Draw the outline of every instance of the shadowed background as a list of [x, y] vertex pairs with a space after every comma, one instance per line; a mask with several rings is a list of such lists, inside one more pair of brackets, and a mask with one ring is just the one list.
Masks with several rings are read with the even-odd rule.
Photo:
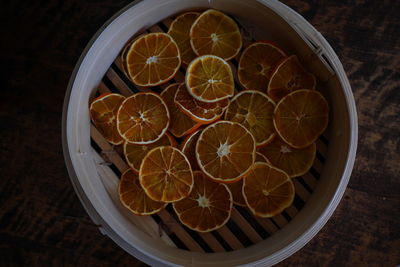
[[[113, 14], [131, 1], [32, 0], [28, 1], [8, 1], [2, 4], [1, 50], [3, 67], [2, 76], [3, 83], [0, 94], [0, 266], [94, 266], [113, 265], [146, 266], [119, 248], [107, 237], [101, 234], [85, 212], [72, 187], [63, 159], [61, 143], [61, 121], [63, 100], [70, 75], [81, 53], [92, 36]], [[323, 34], [338, 55], [348, 76], [356, 100], [359, 122], [359, 144], [354, 170], [346, 192], [336, 211], [323, 229], [305, 247], [277, 266], [394, 266], [400, 263], [400, 143], [400, 16], [400, 1], [386, 1], [282, 0], [302, 15]]]

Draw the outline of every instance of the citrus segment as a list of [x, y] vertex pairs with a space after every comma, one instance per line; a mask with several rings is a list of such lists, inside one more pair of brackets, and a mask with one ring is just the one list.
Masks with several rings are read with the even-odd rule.
[[292, 55], [284, 60], [281, 64], [278, 65], [276, 69], [272, 75], [268, 85], [267, 93], [276, 103], [283, 97], [293, 91], [301, 89], [315, 89], [316, 79], [314, 75], [308, 72], [303, 68], [298, 59], [296, 55]]
[[174, 102], [174, 98], [177, 91], [180, 86], [185, 86], [184, 83], [174, 83], [165, 88], [161, 94], [161, 96], [164, 100], [169, 110], [170, 116], [170, 122], [168, 130], [175, 136], [179, 138], [188, 134], [196, 130], [201, 124], [195, 122], [189, 117], [183, 113], [181, 111]]
[[256, 155], [255, 162], [262, 162], [266, 163], [271, 164], [267, 157], [262, 154], [263, 153], [257, 152], [256, 151]]
[[200, 56], [203, 55], [215, 55], [227, 60], [231, 59], [237, 55], [241, 48], [242, 44], [241, 34], [237, 25], [233, 19], [218, 11], [210, 9], [201, 14], [194, 22], [190, 30], [190, 39], [191, 45], [195, 53]]
[[234, 82], [231, 68], [227, 62], [217, 56], [207, 55], [206, 56], [202, 56], [195, 59], [189, 65], [185, 76], [186, 84], [188, 91], [195, 99], [205, 102], [216, 102], [234, 95]]
[[192, 170], [200, 170], [200, 168], [198, 165], [195, 152], [196, 144], [201, 132], [201, 130], [197, 130], [191, 134], [183, 141], [181, 146], [181, 150], [185, 155], [191, 164]]
[[101, 95], [94, 100], [91, 104], [89, 109], [90, 113], [91, 119], [96, 127], [106, 140], [112, 144], [117, 145], [122, 144], [123, 140], [117, 129], [117, 123], [116, 119], [118, 110], [125, 98], [124, 96], [117, 94], [106, 93]]
[[126, 57], [126, 66], [129, 77], [136, 85], [143, 86], [155, 86], [164, 83], [173, 78], [179, 68], [181, 63], [179, 51], [178, 47], [172, 37], [164, 33], [150, 33], [136, 39], [130, 47]]
[[141, 164], [139, 174], [140, 183], [149, 197], [156, 201], [168, 202], [172, 202], [180, 200], [188, 196], [193, 186], [193, 176], [190, 164], [184, 154], [174, 147], [168, 146], [161, 146], [153, 149], [146, 155]]
[[139, 179], [132, 169], [129, 169], [122, 174], [119, 184], [119, 195], [120, 199], [124, 206], [128, 208], [132, 212], [137, 215], [149, 215], [154, 214], [163, 209], [166, 205], [166, 203], [154, 201], [147, 196], [144, 191], [140, 184]]
[[258, 149], [270, 162], [270, 164], [286, 172], [291, 178], [303, 175], [310, 169], [314, 161], [316, 153], [316, 147], [315, 143], [314, 143], [307, 147], [302, 149], [297, 149], [291, 147], [279, 138], [279, 136], [276, 136], [273, 141], [266, 146]]
[[168, 33], [175, 41], [179, 48], [182, 63], [188, 65], [196, 56], [191, 46], [190, 41], [190, 30], [192, 25], [197, 18], [201, 14], [197, 12], [188, 12], [178, 16], [171, 24]]
[[218, 182], [228, 183], [237, 181], [249, 170], [255, 159], [255, 142], [254, 138], [246, 128], [238, 123], [226, 121], [219, 121], [205, 128], [200, 135], [196, 147], [196, 156], [199, 166], [204, 173], [212, 179]]
[[269, 143], [275, 135], [275, 131], [273, 123], [273, 115], [275, 104], [267, 95], [261, 92], [252, 90], [244, 90], [235, 96], [231, 101], [225, 113], [225, 120], [227, 120], [240, 123], [250, 131], [255, 138], [257, 147]]
[[286, 54], [280, 49], [271, 43], [267, 42], [255, 42], [246, 48], [243, 52], [241, 56], [239, 61], [238, 72], [238, 77], [239, 81], [246, 89], [250, 89], [255, 90], [266, 92], [272, 74], [277, 66], [286, 58]]
[[291, 205], [293, 201], [295, 192], [294, 186], [289, 176], [284, 172], [266, 163], [257, 162], [252, 167], [250, 171], [245, 176], [243, 180], [243, 187], [242, 192], [247, 205], [254, 215], [261, 217], [272, 217], [282, 212], [283, 210]]
[[186, 198], [180, 201], [173, 203], [173, 208], [178, 216], [179, 220], [190, 229], [201, 232], [208, 232], [222, 227], [230, 218], [232, 206], [232, 196], [226, 185], [214, 182], [207, 179], [203, 173], [199, 171], [194, 171], [194, 185], [191, 194]]
[[284, 97], [277, 105], [274, 112], [274, 125], [277, 132], [284, 142], [295, 148], [304, 148], [310, 146], [323, 133], [327, 126], [329, 114], [329, 107], [327, 102], [323, 96], [317, 90], [308, 90], [304, 89], [295, 91]]

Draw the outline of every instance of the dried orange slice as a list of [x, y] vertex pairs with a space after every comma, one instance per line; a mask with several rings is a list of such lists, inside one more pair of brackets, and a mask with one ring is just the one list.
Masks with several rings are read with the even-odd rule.
[[141, 92], [126, 98], [119, 108], [117, 116], [117, 128], [120, 135], [128, 142], [138, 144], [147, 144], [155, 142], [163, 136], [167, 130], [169, 125], [169, 111], [163, 99], [155, 93], [151, 92]]
[[137, 173], [139, 173], [140, 166], [143, 159], [151, 149], [161, 146], [176, 146], [176, 142], [174, 138], [167, 132], [158, 140], [157, 141], [150, 144], [144, 145], [133, 144], [128, 142], [125, 142], [123, 148], [125, 158], [129, 166]]
[[175, 136], [179, 138], [188, 134], [196, 130], [201, 124], [195, 122], [188, 116], [181, 112], [181, 111], [174, 102], [174, 98], [177, 91], [180, 86], [185, 86], [184, 83], [175, 83], [170, 85], [162, 91], [161, 96], [164, 100], [169, 110], [170, 116], [170, 122], [168, 130]]
[[96, 98], [91, 104], [89, 109], [91, 118], [94, 124], [99, 131], [104, 137], [107, 141], [114, 145], [118, 145], [123, 143], [123, 139], [118, 132], [117, 127], [117, 123], [116, 119], [118, 110], [125, 98], [124, 96], [118, 94], [106, 93]]
[[191, 134], [183, 141], [181, 146], [181, 150], [185, 155], [191, 164], [192, 170], [200, 170], [200, 168], [198, 165], [195, 152], [196, 144], [201, 132], [201, 130], [197, 130]]
[[153, 149], [146, 155], [141, 164], [139, 174], [140, 183], [148, 196], [155, 201], [170, 202], [181, 200], [189, 195], [193, 186], [193, 176], [189, 161], [183, 153], [177, 149], [171, 146], [161, 146]]
[[244, 90], [235, 96], [231, 101], [225, 113], [225, 120], [227, 120], [240, 123], [250, 131], [256, 140], [256, 146], [261, 146], [270, 142], [275, 135], [275, 131], [273, 123], [273, 115], [275, 104], [267, 95], [259, 91], [251, 90]]
[[316, 141], [316, 140], [324, 131], [328, 125], [329, 109], [328, 103], [322, 95], [318, 91], [305, 89], [295, 91], [284, 97], [277, 105], [274, 112], [274, 125], [277, 132], [284, 142], [295, 148], [306, 148]]
[[219, 11], [210, 9], [202, 13], [194, 22], [190, 30], [190, 39], [191, 45], [195, 53], [200, 56], [205, 55], [215, 55], [227, 60], [231, 59], [237, 55], [241, 48], [242, 44], [242, 40], [239, 28], [238, 27], [234, 20]]
[[168, 31], [168, 34], [174, 39], [177, 44], [179, 48], [182, 63], [187, 65], [197, 56], [194, 52], [191, 46], [190, 41], [190, 31], [191, 27], [194, 22], [198, 17], [201, 14], [197, 12], [187, 12], [177, 17], [173, 22], [172, 22]]
[[272, 217], [278, 214], [291, 205], [294, 199], [295, 191], [294, 186], [289, 176], [285, 172], [266, 163], [257, 162], [252, 167], [250, 171], [245, 176], [243, 180], [243, 187], [242, 192], [247, 205], [254, 215], [261, 217]]
[[287, 144], [278, 136], [276, 136], [273, 141], [266, 146], [258, 149], [259, 152], [261, 153], [269, 160], [270, 164], [286, 172], [291, 178], [303, 175], [308, 172], [312, 165], [314, 161], [316, 153], [316, 147], [315, 142], [306, 148], [300, 149], [292, 148]]
[[136, 85], [143, 86], [155, 86], [166, 82], [174, 77], [181, 64], [179, 49], [172, 37], [164, 33], [150, 33], [138, 38], [132, 43], [126, 56], [126, 66], [129, 77]]
[[255, 141], [253, 136], [245, 127], [238, 123], [226, 121], [219, 121], [205, 128], [200, 135], [196, 147], [196, 156], [199, 166], [204, 173], [212, 179], [218, 182], [227, 183], [238, 181], [249, 170], [255, 159]]
[[189, 93], [196, 99], [203, 102], [216, 102], [234, 95], [234, 82], [231, 68], [227, 62], [217, 56], [207, 55], [194, 59], [189, 65], [185, 76], [186, 84]]
[[286, 55], [283, 51], [273, 44], [269, 42], [260, 41], [252, 44], [245, 49], [241, 55], [239, 62], [238, 71], [238, 78], [240, 83], [247, 89], [256, 90], [266, 92], [272, 74], [276, 68], [286, 57]]
[[194, 171], [194, 186], [192, 192], [188, 197], [180, 201], [173, 203], [173, 208], [178, 216], [179, 220], [185, 225], [191, 229], [200, 232], [209, 232], [217, 229], [223, 226], [230, 218], [232, 206], [232, 195], [226, 185], [214, 182], [206, 178], [204, 174], [199, 171]]
[[276, 69], [272, 75], [268, 85], [267, 93], [276, 103], [283, 97], [293, 91], [301, 89], [315, 89], [316, 79], [314, 75], [308, 72], [303, 68], [298, 59], [296, 55], [292, 55], [284, 60], [281, 64], [278, 65]]
[[138, 176], [132, 169], [129, 169], [122, 174], [119, 185], [119, 195], [120, 199], [124, 206], [128, 208], [132, 212], [137, 215], [149, 215], [157, 213], [165, 207], [166, 203], [154, 201], [147, 196], [144, 191], [140, 184]]
[[212, 122], [220, 118], [228, 106], [229, 103], [229, 99], [224, 99], [216, 102], [210, 103], [203, 102], [196, 99], [190, 95], [184, 83], [178, 89], [174, 99], [175, 103], [181, 110], [183, 112], [190, 117], [195, 121], [203, 124], [207, 124]]

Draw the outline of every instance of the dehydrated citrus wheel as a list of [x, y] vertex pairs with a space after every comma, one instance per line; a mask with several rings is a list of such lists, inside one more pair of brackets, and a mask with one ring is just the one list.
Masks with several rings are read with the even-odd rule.
[[180, 51], [181, 60], [183, 64], [188, 64], [197, 56], [194, 52], [191, 46], [190, 41], [190, 30], [193, 23], [197, 18], [201, 14], [197, 12], [187, 12], [177, 17], [173, 22], [172, 22], [168, 31], [168, 34], [174, 39], [178, 46]]
[[184, 83], [178, 89], [174, 99], [175, 103], [181, 110], [183, 112], [190, 117], [195, 121], [203, 124], [207, 124], [212, 122], [220, 118], [227, 107], [229, 103], [229, 99], [224, 99], [216, 102], [210, 103], [203, 102], [196, 99], [190, 95]]
[[141, 92], [126, 98], [119, 108], [117, 116], [117, 128], [120, 135], [128, 142], [138, 144], [147, 144], [155, 142], [163, 136], [167, 130], [169, 125], [169, 111], [163, 99], [155, 93], [151, 92]]
[[129, 77], [136, 85], [143, 86], [155, 86], [166, 82], [174, 77], [181, 64], [179, 49], [172, 37], [164, 33], [149, 33], [135, 40], [127, 53], [126, 66]]
[[244, 90], [235, 96], [231, 101], [225, 113], [225, 120], [236, 122], [240, 123], [250, 131], [255, 138], [257, 147], [269, 143], [275, 135], [275, 131], [273, 123], [273, 116], [275, 104], [267, 95], [259, 91], [251, 90]]
[[245, 176], [243, 180], [243, 187], [242, 192], [247, 205], [254, 215], [261, 217], [272, 217], [280, 213], [292, 204], [294, 198], [295, 192], [294, 186], [289, 176], [285, 172], [266, 163], [257, 162], [252, 167], [250, 171]]
[[190, 195], [186, 198], [180, 201], [173, 203], [173, 208], [178, 216], [179, 220], [185, 225], [191, 229], [200, 232], [208, 232], [222, 227], [230, 218], [232, 206], [232, 195], [226, 185], [214, 182], [206, 178], [204, 174], [199, 171], [194, 171], [194, 186]]
[[245, 49], [241, 55], [239, 62], [238, 71], [238, 78], [240, 83], [247, 89], [256, 90], [266, 92], [268, 87], [269, 82], [272, 74], [277, 66], [286, 58], [286, 54], [283, 51], [273, 44], [269, 42], [259, 41], [252, 44]]
[[193, 176], [190, 164], [184, 154], [177, 149], [171, 146], [161, 146], [153, 149], [146, 155], [141, 164], [139, 174], [140, 183], [149, 197], [156, 201], [168, 202], [172, 202], [180, 200], [188, 196], [192, 190], [193, 184]]
[[276, 136], [273, 141], [266, 146], [258, 149], [259, 152], [261, 153], [269, 160], [270, 164], [286, 172], [291, 178], [303, 175], [310, 169], [314, 161], [316, 153], [316, 147], [315, 143], [314, 143], [307, 147], [302, 149], [297, 149], [291, 147], [279, 138], [279, 136]]
[[177, 91], [180, 86], [185, 86], [185, 83], [175, 83], [170, 85], [161, 92], [161, 96], [164, 100], [169, 110], [170, 116], [170, 122], [168, 130], [175, 136], [179, 138], [188, 134], [196, 130], [201, 124], [195, 122], [188, 116], [181, 112], [181, 111], [174, 102], [174, 98]]
[[197, 100], [205, 102], [216, 102], [234, 95], [234, 82], [231, 68], [227, 62], [217, 56], [205, 55], [195, 59], [189, 64], [185, 78], [187, 88], [189, 93]]
[[137, 173], [139, 173], [140, 166], [143, 159], [151, 149], [161, 146], [176, 146], [176, 142], [174, 138], [168, 133], [165, 133], [160, 139], [155, 142], [146, 145], [142, 145], [134, 144], [127, 142], [124, 143], [123, 149], [125, 158], [129, 166]]
[[201, 132], [201, 130], [197, 130], [188, 136], [182, 143], [181, 147], [181, 151], [185, 154], [191, 165], [193, 171], [194, 170], [200, 170], [200, 168], [198, 165], [195, 152], [196, 144]]
[[[236, 182], [227, 184], [226, 184], [230, 190], [232, 194], [234, 204], [241, 206], [247, 206], [243, 196], [242, 190], [243, 184], [243, 179], [240, 180]], [[265, 156], [258, 152], [256, 152], [256, 157], [255, 162], [260, 162], [269, 163]]]
[[218, 182], [228, 183], [238, 181], [249, 170], [255, 159], [255, 141], [253, 136], [245, 127], [238, 123], [226, 121], [219, 121], [205, 128], [200, 135], [196, 147], [196, 156], [199, 166], [204, 173], [212, 179]]
[[94, 124], [99, 131], [109, 143], [116, 145], [123, 143], [123, 139], [118, 132], [117, 127], [117, 123], [116, 119], [118, 110], [125, 98], [124, 96], [117, 94], [106, 93], [101, 95], [94, 100], [91, 104], [89, 109], [91, 118]]
[[200, 56], [203, 55], [215, 55], [227, 60], [231, 59], [237, 55], [241, 48], [242, 44], [242, 40], [239, 28], [233, 19], [218, 11], [210, 9], [204, 12], [196, 19], [191, 28], [190, 33], [190, 39], [191, 45], [195, 53]]
[[284, 60], [281, 64], [278, 65], [276, 69], [272, 75], [268, 85], [267, 93], [276, 103], [283, 97], [293, 91], [301, 89], [315, 89], [316, 81], [315, 76], [304, 69], [300, 63], [296, 55], [292, 55]]
[[154, 214], [163, 209], [166, 205], [166, 203], [154, 201], [147, 196], [144, 191], [140, 184], [138, 176], [132, 169], [129, 169], [122, 174], [119, 185], [119, 195], [120, 199], [124, 206], [128, 208], [132, 212], [137, 215], [149, 215]]
[[317, 90], [308, 90], [304, 89], [295, 91], [284, 97], [277, 105], [274, 112], [274, 125], [277, 132], [284, 142], [295, 148], [304, 148], [310, 146], [323, 133], [327, 126], [329, 114], [329, 107], [327, 102], [323, 96]]

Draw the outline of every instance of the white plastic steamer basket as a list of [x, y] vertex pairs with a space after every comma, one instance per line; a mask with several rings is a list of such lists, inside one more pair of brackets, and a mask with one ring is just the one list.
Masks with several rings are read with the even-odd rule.
[[[100, 231], [107, 235], [125, 250], [137, 258], [153, 266], [177, 265], [188, 266], [230, 266], [243, 265], [266, 266], [272, 265], [288, 257], [305, 245], [323, 226], [336, 208], [346, 188], [354, 163], [357, 141], [357, 118], [354, 100], [348, 80], [338, 58], [326, 40], [307, 22], [301, 16], [285, 5], [275, 0], [146, 0], [133, 2], [115, 15], [97, 32], [82, 54], [71, 77], [65, 99], [63, 115], [63, 144], [65, 160], [72, 183], [83, 205], [94, 222], [100, 226]], [[325, 95], [330, 105], [330, 123], [326, 132], [324, 144], [318, 146], [320, 166], [315, 166], [318, 178], [304, 177], [305, 182], [313, 189], [309, 195], [299, 183], [296, 192], [307, 199], [300, 210], [288, 211], [289, 217], [277, 218], [270, 226], [274, 233], [257, 239], [257, 229], [249, 230], [248, 238], [253, 244], [244, 245], [237, 241], [234, 230], [230, 233], [228, 228], [218, 234], [201, 235], [205, 243], [210, 242], [211, 250], [220, 252], [205, 252], [202, 245], [190, 243], [196, 238], [187, 233], [182, 226], [172, 223], [171, 230], [189, 249], [178, 248], [171, 234], [163, 232], [153, 217], [131, 215], [119, 202], [117, 190], [118, 176], [104, 161], [91, 142], [91, 126], [88, 110], [88, 103], [107, 72], [128, 40], [153, 25], [183, 11], [210, 8], [217, 9], [235, 18], [254, 40], [274, 40], [290, 54], [296, 54], [307, 69], [316, 75], [318, 80], [318, 89]], [[236, 222], [245, 234], [250, 224], [238, 211], [234, 213]], [[215, 243], [218, 235], [232, 243], [230, 251], [222, 251], [225, 246]], [[309, 185], [310, 181], [314, 181], [315, 185]]]

